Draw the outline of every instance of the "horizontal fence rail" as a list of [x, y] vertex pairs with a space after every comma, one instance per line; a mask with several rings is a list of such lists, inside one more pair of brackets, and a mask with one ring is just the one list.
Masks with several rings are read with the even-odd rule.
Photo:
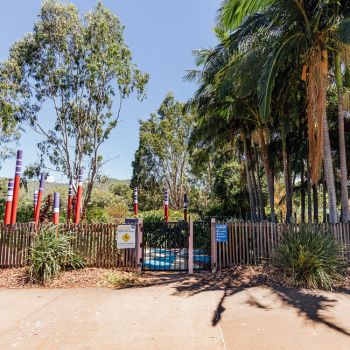
[[[117, 249], [116, 239], [117, 237], [117, 229], [118, 225], [112, 224], [82, 224], [77, 226], [73, 225], [59, 225], [58, 230], [58, 235], [68, 235], [72, 237], [72, 245], [83, 258], [87, 267], [113, 268], [126, 269], [134, 269], [136, 266], [136, 249]], [[28, 259], [35, 232], [35, 224], [18, 224], [11, 226], [7, 226], [0, 224], [0, 268], [24, 267], [29, 263]]]
[[[262, 223], [258, 223], [228, 222], [228, 240], [225, 242], [217, 242], [217, 265], [219, 269], [237, 265], [258, 265], [270, 261], [273, 255], [274, 250], [276, 246], [290, 229], [298, 232], [303, 225], [301, 224], [283, 224], [266, 222]], [[313, 224], [321, 229], [329, 228], [329, 231], [342, 246], [344, 259], [350, 266], [350, 224], [341, 224]]]

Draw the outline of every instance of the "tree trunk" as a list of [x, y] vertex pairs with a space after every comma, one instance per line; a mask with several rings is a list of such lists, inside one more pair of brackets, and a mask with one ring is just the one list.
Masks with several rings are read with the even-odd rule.
[[343, 86], [341, 68], [341, 62], [339, 53], [336, 53], [335, 58], [335, 70], [336, 82], [338, 94], [338, 122], [339, 144], [340, 169], [341, 191], [341, 216], [342, 222], [349, 222], [349, 208], [348, 195], [347, 172], [346, 151], [344, 129], [344, 107]]
[[250, 210], [251, 216], [251, 220], [252, 222], [256, 222], [256, 208], [253, 194], [252, 190], [252, 186], [250, 172], [250, 156], [248, 150], [247, 144], [247, 140], [245, 134], [243, 134], [243, 141], [245, 160], [244, 162], [245, 166], [246, 178], [248, 191]]
[[284, 178], [285, 182], [286, 196], [286, 223], [291, 223], [292, 215], [292, 210], [291, 191], [291, 180], [289, 174], [289, 158], [287, 152], [286, 137], [284, 129], [284, 127], [282, 127], [282, 148], [283, 166]]
[[262, 128], [259, 128], [259, 132], [261, 149], [261, 153], [263, 161], [264, 168], [266, 179], [267, 177], [267, 183], [269, 199], [269, 203], [271, 212], [271, 222], [275, 222], [275, 217], [274, 196], [274, 178], [272, 170], [269, 163], [267, 148], [264, 135], [264, 132]]
[[331, 151], [329, 135], [329, 129], [328, 125], [327, 116], [324, 112], [322, 123], [323, 121], [323, 135], [324, 141], [323, 139], [324, 155], [324, 169], [328, 192], [329, 214], [329, 222], [332, 224], [338, 222], [336, 207], [336, 196], [334, 176], [333, 168]]
[[312, 188], [311, 183], [311, 173], [310, 168], [309, 161], [307, 161], [307, 197], [308, 215], [308, 223], [311, 223], [312, 221], [312, 196], [311, 192]]
[[305, 223], [305, 175], [304, 164], [304, 160], [302, 161], [301, 178], [301, 186], [300, 190], [301, 194], [301, 223]]
[[326, 183], [324, 175], [323, 176], [323, 180], [322, 184], [323, 192], [323, 223], [327, 223], [327, 207], [326, 190]]
[[255, 171], [253, 167], [250, 172], [251, 173], [252, 185], [254, 196], [255, 204], [256, 208], [255, 209], [257, 216], [256, 218], [258, 222], [261, 221], [261, 215], [260, 208], [261, 210], [260, 200], [258, 192], [257, 183], [255, 175]]
[[254, 151], [256, 155], [256, 159], [255, 166], [256, 164], [257, 182], [258, 192], [259, 202], [260, 210], [259, 208], [260, 216], [260, 222], [262, 222], [265, 218], [265, 200], [263, 195], [262, 188], [260, 172], [260, 160], [256, 148], [254, 144]]
[[318, 192], [317, 185], [314, 184], [312, 188], [313, 192], [313, 200], [314, 218], [314, 222], [317, 223], [318, 223]]

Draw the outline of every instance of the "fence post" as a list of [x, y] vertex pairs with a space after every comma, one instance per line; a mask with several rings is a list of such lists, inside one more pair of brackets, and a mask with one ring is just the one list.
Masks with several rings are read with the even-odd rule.
[[189, 234], [188, 253], [188, 272], [191, 276], [193, 273], [193, 244], [194, 240], [193, 233], [193, 221], [191, 217], [190, 216], [189, 223]]
[[141, 273], [142, 271], [142, 254], [143, 234], [143, 219], [141, 218], [138, 219], [137, 228], [136, 247], [136, 268], [137, 272]]
[[216, 232], [216, 223], [215, 218], [212, 218], [211, 221], [211, 267], [212, 273], [215, 273], [217, 270], [217, 251]]

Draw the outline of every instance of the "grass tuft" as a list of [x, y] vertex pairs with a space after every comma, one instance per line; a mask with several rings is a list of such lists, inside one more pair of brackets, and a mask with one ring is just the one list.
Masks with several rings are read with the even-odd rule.
[[112, 272], [108, 274], [107, 274], [106, 278], [108, 283], [112, 285], [113, 287], [118, 288], [128, 288], [137, 286], [141, 285], [138, 276], [134, 273], [116, 272]]

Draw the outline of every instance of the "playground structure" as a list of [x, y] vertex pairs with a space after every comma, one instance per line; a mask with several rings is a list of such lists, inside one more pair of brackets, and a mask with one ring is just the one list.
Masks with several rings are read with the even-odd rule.
[[[14, 179], [9, 179], [6, 203], [5, 207], [4, 222], [5, 225], [13, 225], [17, 224], [17, 213], [23, 158], [23, 150], [18, 150], [17, 152], [15, 174]], [[77, 189], [75, 197], [73, 194], [73, 184], [71, 178], [69, 182], [67, 204], [67, 224], [71, 225], [71, 217], [73, 211], [73, 221], [75, 225], [79, 225], [81, 219], [83, 195], [83, 184], [84, 178], [83, 173], [83, 169], [80, 169], [79, 172]], [[39, 183], [39, 189], [34, 191], [33, 200], [33, 221], [36, 225], [40, 225], [40, 219], [41, 209], [44, 193], [45, 173], [41, 171]], [[57, 226], [60, 222], [60, 194], [55, 191], [54, 197], [52, 221]], [[168, 189], [164, 188], [163, 192], [164, 198], [163, 202], [164, 212], [164, 219], [165, 223], [169, 223], [169, 196]], [[133, 193], [133, 205], [134, 217], [137, 218], [139, 205], [138, 196], [138, 187], [135, 187]], [[184, 195], [183, 209], [184, 213], [184, 222], [188, 222], [188, 200], [186, 192]]]

